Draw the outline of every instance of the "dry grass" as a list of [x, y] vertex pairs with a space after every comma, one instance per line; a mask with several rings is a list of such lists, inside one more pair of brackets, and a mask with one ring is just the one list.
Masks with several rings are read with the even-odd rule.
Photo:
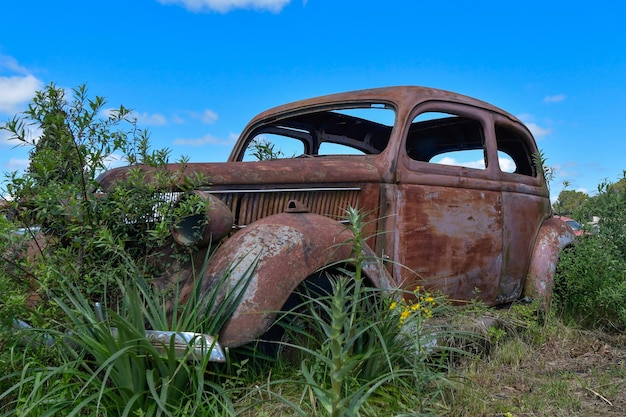
[[550, 318], [547, 324], [531, 323], [519, 328], [521, 321], [507, 321], [510, 316], [503, 319], [505, 332], [501, 332], [488, 354], [461, 362], [459, 370], [466, 378], [450, 394], [446, 415], [457, 417], [464, 416], [504, 416], [508, 417], [535, 416], [626, 416], [626, 335], [609, 335], [602, 333], [576, 330], [562, 324], [558, 319]]

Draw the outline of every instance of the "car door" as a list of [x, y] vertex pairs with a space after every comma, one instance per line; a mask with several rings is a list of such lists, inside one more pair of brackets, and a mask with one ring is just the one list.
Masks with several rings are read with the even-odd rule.
[[394, 267], [394, 275], [405, 287], [412, 288], [421, 285], [442, 290], [452, 298], [460, 300], [480, 299], [493, 305], [498, 297], [503, 258], [502, 253], [503, 205], [501, 189], [498, 181], [497, 156], [488, 113], [477, 108], [456, 103], [438, 102], [427, 102], [415, 108], [405, 129], [404, 144], [400, 151], [396, 189], [395, 258], [398, 262]]
[[533, 160], [538, 154], [538, 149], [529, 131], [518, 122], [496, 114], [494, 118], [494, 134], [500, 162], [499, 181], [502, 192], [503, 230], [503, 259], [502, 270], [498, 288], [497, 303], [504, 303], [520, 297], [529, 268], [529, 263], [537, 232], [550, 210], [549, 192], [542, 175], [537, 169]]

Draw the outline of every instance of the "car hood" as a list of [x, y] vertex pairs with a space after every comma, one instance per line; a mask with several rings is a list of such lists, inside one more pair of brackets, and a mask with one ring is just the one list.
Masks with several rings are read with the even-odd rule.
[[[290, 187], [325, 184], [341, 184], [381, 182], [384, 174], [375, 157], [369, 156], [347, 156], [324, 156], [249, 162], [199, 163], [188, 163], [183, 166], [179, 164], [167, 164], [166, 169], [172, 172], [180, 171], [182, 174], [177, 184], [181, 186], [185, 183], [184, 176], [199, 176], [206, 177], [206, 183], [200, 184], [200, 188], [239, 188], [243, 189], [256, 188], [260, 189], [270, 186], [280, 185]], [[140, 169], [146, 173], [146, 181], [151, 181], [157, 169], [143, 165], [135, 165], [112, 169], [105, 172], [97, 179], [101, 191], [106, 192], [110, 191], [117, 182], [124, 180], [132, 169]]]

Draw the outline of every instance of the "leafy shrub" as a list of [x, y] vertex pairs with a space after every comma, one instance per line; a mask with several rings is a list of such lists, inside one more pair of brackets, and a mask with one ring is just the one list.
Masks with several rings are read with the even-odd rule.
[[[26, 174], [10, 173], [7, 177], [6, 193], [12, 199], [3, 203], [7, 217], [3, 219], [2, 229], [0, 276], [5, 285], [12, 285], [14, 290], [0, 297], [0, 305], [11, 305], [10, 296], [29, 294], [45, 303], [46, 291], [58, 290], [58, 276], [73, 282], [81, 292], [94, 301], [109, 300], [113, 304], [119, 293], [113, 277], [124, 275], [127, 257], [151, 279], [161, 276], [172, 262], [184, 262], [189, 257], [171, 242], [169, 230], [176, 218], [186, 214], [164, 197], [162, 190], [185, 191], [192, 188], [197, 178], [187, 178], [183, 174], [186, 159], [180, 159], [180, 170], [168, 170], [169, 149], [151, 151], [148, 132], [139, 130], [130, 110], [122, 106], [114, 110], [105, 109], [106, 101], [101, 97], [89, 98], [85, 85], [74, 89], [72, 101], [66, 100], [65, 91], [51, 84], [36, 95], [28, 109], [2, 126], [18, 145], [28, 147], [31, 162]], [[115, 156], [137, 167], [108, 190], [105, 199], [98, 187], [97, 177], [106, 167], [108, 161]], [[43, 229], [45, 234], [36, 239], [31, 236], [15, 237], [15, 230], [23, 228]], [[56, 308], [44, 305], [40, 310], [46, 315], [54, 316]], [[188, 205], [193, 211], [202, 210], [202, 200]], [[167, 247], [171, 255], [167, 258], [158, 257]], [[32, 137], [35, 130], [42, 132], [38, 141]], [[29, 256], [16, 256], [27, 252]]]
[[[110, 400], [123, 399], [140, 404], [142, 398], [128, 398], [121, 394], [145, 395], [134, 388], [120, 393], [103, 376], [126, 356], [154, 363], [147, 353], [119, 347], [120, 352], [108, 352], [113, 359], [107, 364], [87, 354], [94, 346], [87, 346], [82, 339], [74, 339], [72, 346], [82, 347], [74, 353], [58, 344], [48, 346], [37, 343], [22, 347], [12, 327], [20, 320], [30, 323], [36, 333], [59, 336], [54, 340], [66, 340], [61, 335], [69, 331], [77, 338], [86, 333], [72, 327], [80, 322], [92, 323], [92, 304], [98, 300], [120, 320], [116, 325], [122, 327], [129, 318], [123, 314], [129, 292], [134, 288], [119, 285], [120, 280], [134, 283], [159, 279], [172, 264], [192, 261], [188, 252], [171, 242], [169, 229], [178, 217], [206, 209], [206, 202], [189, 198], [184, 205], [174, 205], [162, 195], [163, 190], [187, 191], [200, 179], [183, 176], [186, 159], [180, 159], [180, 170], [168, 170], [169, 150], [150, 150], [148, 131], [139, 130], [130, 110], [122, 106], [115, 110], [105, 109], [106, 101], [101, 97], [90, 98], [85, 85], [74, 89], [70, 100], [66, 99], [66, 92], [52, 84], [37, 94], [27, 110], [1, 126], [18, 145], [29, 148], [30, 166], [25, 174], [6, 173], [7, 184], [1, 194], [11, 197], [0, 204], [0, 316], [1, 322], [0, 357], [3, 376], [0, 380], [1, 404], [9, 404], [5, 409], [26, 410], [23, 415], [43, 415], [55, 401], [76, 406], [75, 399], [112, 392]], [[105, 199], [96, 179], [113, 156], [136, 166], [108, 190]], [[165, 309], [162, 303], [152, 309], [161, 313], [159, 330], [168, 330]], [[148, 317], [142, 316], [126, 325], [143, 326]]]
[[626, 329], [626, 261], [626, 188], [615, 189], [612, 184], [605, 182], [598, 187], [598, 194], [584, 203], [576, 214], [577, 218], [590, 218], [596, 216], [600, 217], [597, 233], [581, 236], [572, 247], [561, 254], [555, 279], [555, 299], [557, 307], [567, 319], [577, 322], [584, 326], [620, 330]]

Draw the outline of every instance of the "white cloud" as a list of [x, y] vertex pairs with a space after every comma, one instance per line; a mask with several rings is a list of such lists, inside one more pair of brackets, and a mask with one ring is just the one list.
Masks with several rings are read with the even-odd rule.
[[211, 124], [218, 120], [218, 114], [209, 109], [206, 109], [203, 113], [201, 119], [203, 123]]
[[11, 72], [23, 74], [28, 74], [29, 72], [25, 67], [20, 66], [16, 59], [12, 57], [4, 55], [0, 55], [0, 69], [6, 68]]
[[226, 13], [234, 9], [248, 9], [265, 10], [276, 13], [280, 12], [284, 6], [292, 0], [157, 0], [162, 4], [172, 4], [179, 5], [194, 13], [216, 11], [222, 13]]
[[546, 128], [541, 127], [535, 123], [529, 122], [531, 123], [525, 123], [525, 124], [531, 132], [536, 139], [538, 139], [551, 133], [552, 129]]
[[12, 142], [8, 139], [12, 136], [11, 135], [8, 131], [4, 130], [0, 130], [0, 146], [5, 145], [10, 145], [11, 143]]
[[141, 113], [133, 112], [132, 116], [136, 118], [139, 125], [145, 124], [147, 125], [160, 126], [167, 125], [167, 118], [163, 115], [158, 113], [150, 114], [146, 112]]
[[[478, 169], [485, 169], [485, 164], [483, 159], [480, 159], [472, 161], [462, 161], [455, 158], [449, 157], [443, 157], [439, 160], [432, 161], [434, 162], [445, 165], [465, 167], [469, 168]], [[509, 158], [501, 154], [498, 161], [500, 168], [503, 172], [515, 172], [515, 165], [513, 161]]]
[[[27, 143], [33, 145], [37, 143], [42, 134], [42, 130], [38, 127], [32, 126], [27, 126], [24, 131], [25, 139]], [[0, 146], [17, 146], [25, 144], [18, 140], [10, 140], [13, 136], [13, 134], [6, 130], [0, 130]]]
[[545, 128], [540, 126], [534, 122], [534, 116], [530, 114], [521, 114], [517, 116], [526, 126], [531, 132], [536, 140], [551, 133], [553, 129]]
[[211, 124], [217, 121], [219, 117], [217, 113], [209, 109], [205, 109], [204, 111], [200, 113], [196, 112], [188, 112], [188, 114], [191, 118], [200, 120], [203, 123], [207, 124]]
[[31, 100], [34, 96], [36, 91], [42, 88], [43, 82], [34, 76], [25, 68], [20, 65], [15, 58], [0, 54], [0, 71], [7, 75], [0, 76], [0, 113], [13, 115], [21, 110], [22, 104]]
[[[151, 114], [147, 112], [140, 113], [133, 110], [129, 115], [131, 119], [135, 119], [139, 125], [145, 124], [144, 125], [162, 126], [168, 124], [167, 118], [163, 115], [159, 113], [155, 113]], [[117, 108], [108, 108], [104, 109], [100, 112], [101, 116], [105, 118], [114, 117], [119, 109]]]
[[24, 170], [28, 167], [29, 163], [29, 159], [25, 159], [11, 158], [5, 165], [8, 170], [11, 171], [19, 171]]
[[29, 75], [0, 76], [0, 113], [13, 114], [17, 113], [20, 109], [21, 105], [31, 100], [34, 96], [36, 91], [40, 90], [43, 86], [43, 82], [32, 75], [28, 74]]
[[444, 164], [442, 165], [460, 166], [470, 168], [481, 169], [485, 168], [484, 160], [482, 159], [474, 161], [465, 161], [463, 162], [450, 157], [444, 157], [435, 163]]
[[514, 172], [516, 168], [515, 164], [511, 158], [505, 157], [500, 156], [498, 160], [500, 169], [501, 171], [510, 173]]
[[126, 161], [123, 155], [119, 154], [111, 154], [106, 157], [105, 157], [103, 162], [106, 167], [106, 169], [111, 169], [117, 167], [126, 165]]
[[549, 103], [554, 103], [564, 101], [566, 98], [567, 97], [563, 94], [556, 94], [558, 95], [548, 96], [544, 98], [544, 102]]
[[175, 139], [173, 143], [175, 145], [196, 146], [198, 147], [208, 145], [232, 145], [238, 136], [231, 134], [228, 139], [220, 139], [208, 134], [200, 138], [191, 139], [179, 138]]
[[186, 122], [184, 118], [179, 115], [174, 115], [170, 118], [173, 123], [178, 124], [182, 124]]

